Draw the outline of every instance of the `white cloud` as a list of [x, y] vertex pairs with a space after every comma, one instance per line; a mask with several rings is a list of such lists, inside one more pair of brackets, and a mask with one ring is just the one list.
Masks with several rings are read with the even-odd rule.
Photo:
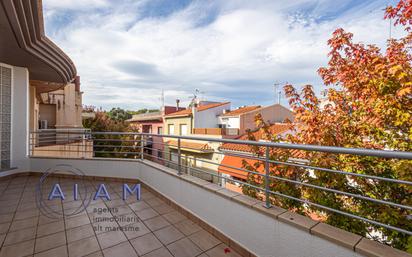
[[96, 8], [107, 7], [109, 4], [107, 0], [43, 0], [43, 4], [46, 8], [47, 9], [62, 9], [81, 10], [92, 9]]
[[[293, 2], [258, 1], [251, 5], [249, 1], [223, 1], [215, 3], [198, 1], [167, 16], [146, 15], [145, 2], [118, 2], [111, 4], [102, 0], [77, 1], [81, 5], [87, 3], [101, 7], [104, 11], [83, 10], [74, 14], [71, 20], [56, 25], [56, 17], [67, 12], [70, 7], [65, 7], [68, 1], [59, 1], [47, 0], [44, 4], [52, 14], [46, 17], [46, 23], [50, 37], [69, 54], [75, 63], [81, 77], [85, 103], [106, 107], [121, 106], [129, 108], [158, 107], [161, 88], [165, 90], [166, 102], [173, 105], [176, 98], [180, 98], [185, 103], [196, 87], [205, 92], [205, 96], [212, 100], [232, 100], [235, 105], [256, 103], [267, 104], [273, 100], [273, 82], [289, 82], [301, 84], [312, 83], [319, 85], [320, 81], [315, 70], [326, 64], [328, 48], [326, 42], [335, 28], [342, 27], [355, 33], [355, 39], [384, 46], [387, 36], [386, 29], [388, 22], [382, 20], [383, 12], [376, 2], [360, 6], [354, 11], [319, 20], [323, 13], [331, 9], [331, 3], [327, 1], [318, 1], [315, 6], [311, 1], [302, 0]], [[311, 11], [299, 9], [310, 5], [314, 6]], [[102, 8], [110, 4], [110, 11]]]

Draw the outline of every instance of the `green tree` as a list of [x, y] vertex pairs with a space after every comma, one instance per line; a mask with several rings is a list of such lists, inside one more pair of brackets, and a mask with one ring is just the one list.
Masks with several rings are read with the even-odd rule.
[[132, 116], [132, 114], [131, 114], [125, 110], [118, 107], [116, 108], [112, 108], [107, 114], [112, 120], [119, 121], [124, 121], [131, 118]]
[[[412, 38], [411, 26], [412, 22], [412, 1], [399, 1], [397, 6], [387, 8], [385, 18], [394, 19], [395, 25], [404, 26], [406, 37], [388, 40], [386, 52], [373, 45], [366, 45], [352, 42], [353, 35], [338, 28], [328, 42], [330, 49], [328, 66], [319, 69], [319, 73], [328, 89], [324, 104], [315, 94], [312, 86], [306, 85], [300, 93], [291, 85], [286, 85], [284, 89], [290, 105], [296, 115], [295, 120], [298, 125], [297, 132], [281, 139], [294, 143], [331, 146], [412, 151], [412, 58], [410, 53]], [[316, 170], [312, 173], [296, 170], [299, 180], [314, 185], [411, 206], [412, 202], [412, 186], [332, 173]], [[361, 199], [303, 186], [290, 185], [303, 197], [315, 203], [407, 230], [412, 231], [412, 223], [409, 217], [410, 211], [401, 208], [384, 205]], [[326, 167], [331, 169], [410, 181], [412, 180], [412, 161], [348, 155], [307, 152], [304, 156], [311, 166]], [[325, 222], [337, 227], [366, 236], [400, 249], [412, 252], [412, 238], [405, 234], [356, 220], [348, 217], [311, 206], [304, 206], [303, 213], [314, 212], [323, 217]], [[292, 203], [287, 199], [279, 199], [271, 201], [295, 210], [302, 210], [301, 203]], [[286, 166], [279, 165], [271, 169], [271, 173], [289, 178]], [[288, 183], [277, 180], [271, 182], [271, 189], [280, 192]], [[288, 160], [291, 153], [278, 151], [269, 158]], [[272, 141], [279, 140], [272, 137]]]

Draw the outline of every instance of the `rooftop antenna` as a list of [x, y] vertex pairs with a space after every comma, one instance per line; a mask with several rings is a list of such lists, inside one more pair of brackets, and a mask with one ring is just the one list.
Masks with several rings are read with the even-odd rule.
[[280, 84], [279, 82], [275, 82], [274, 85], [275, 101], [276, 104], [276, 97], [277, 99], [277, 104], [280, 104], [281, 98], [281, 92], [280, 87], [279, 89]]
[[161, 111], [164, 111], [165, 107], [165, 101], [164, 90], [162, 87], [161, 94]]

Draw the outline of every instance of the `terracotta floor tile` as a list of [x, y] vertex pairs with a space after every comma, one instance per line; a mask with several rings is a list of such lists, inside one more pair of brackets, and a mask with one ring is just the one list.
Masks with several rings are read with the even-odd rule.
[[132, 209], [127, 206], [129, 205], [125, 205], [121, 206], [115, 207], [111, 209], [111, 212], [113, 216], [120, 216], [131, 213], [134, 211]]
[[153, 206], [153, 209], [157, 212], [162, 215], [170, 212], [172, 212], [175, 210], [172, 207], [166, 204], [162, 204], [162, 205]]
[[2, 245], [6, 236], [6, 234], [0, 234], [0, 247]]
[[29, 240], [31, 241], [26, 241], [8, 246], [4, 246], [0, 251], [0, 257], [18, 257], [25, 256], [33, 254], [34, 250], [34, 248], [35, 240]]
[[5, 223], [1, 223], [0, 226], [0, 234], [6, 233], [8, 230], [11, 224], [12, 223], [9, 222]]
[[128, 225], [123, 227], [124, 229], [124, 233], [129, 240], [147, 234], [152, 232], [142, 223], [144, 222], [138, 222], [136, 223], [130, 224]]
[[151, 233], [134, 239], [130, 241], [134, 248], [137, 252], [139, 255], [143, 255], [161, 247], [163, 247], [162, 246], [161, 242]]
[[34, 257], [66, 257], [68, 256], [68, 252], [67, 247], [68, 246], [65, 245], [55, 248], [39, 253], [35, 254]]
[[104, 256], [102, 251], [98, 251], [93, 253], [92, 253], [85, 256], [83, 257], [103, 257]]
[[74, 241], [89, 237], [94, 235], [94, 231], [92, 226], [91, 224], [87, 224], [85, 225], [68, 230], [66, 230], [67, 242], [70, 243]]
[[136, 213], [140, 219], [145, 220], [158, 216], [159, 214], [151, 208], [146, 208], [146, 209], [139, 211], [136, 212]]
[[14, 220], [19, 220], [26, 219], [32, 217], [39, 216], [39, 211], [36, 207], [36, 209], [20, 211], [18, 211], [15, 213]]
[[10, 213], [6, 214], [0, 214], [0, 224], [3, 223], [7, 223], [12, 221], [14, 214], [15, 213]]
[[57, 233], [57, 232], [64, 231], [64, 222], [62, 221], [56, 221], [58, 222], [49, 223], [42, 225], [38, 226], [37, 233], [37, 237], [41, 237], [47, 235]]
[[146, 254], [142, 256], [145, 257], [173, 257], [173, 255], [169, 252], [167, 248], [163, 247]]
[[151, 219], [149, 219], [144, 221], [145, 225], [152, 231], [155, 231], [162, 228], [167, 226], [171, 224], [163, 218], [164, 217], [159, 216]]
[[142, 201], [138, 201], [138, 202], [131, 204], [129, 204], [129, 206], [132, 210], [136, 211], [140, 211], [142, 210], [150, 207], [146, 202]]
[[196, 245], [204, 251], [208, 250], [216, 246], [221, 243], [219, 240], [205, 230], [202, 230], [195, 233], [188, 237], [196, 244]]
[[29, 228], [7, 233], [6, 238], [4, 242], [4, 245], [8, 245], [15, 244], [20, 242], [25, 241], [32, 239], [34, 239], [36, 235], [36, 227], [31, 227], [33, 228]]
[[98, 240], [102, 249], [104, 249], [118, 244], [122, 242], [127, 241], [127, 239], [123, 233], [124, 232], [118, 231], [110, 231], [112, 232], [108, 232], [97, 235]]
[[241, 257], [241, 255], [240, 255], [226, 245], [225, 244], [221, 244], [208, 251], [205, 253], [209, 256], [218, 257]]
[[162, 215], [166, 220], [173, 224], [184, 220], [187, 219], [185, 216], [180, 213], [176, 211], [172, 212]]
[[59, 232], [55, 234], [51, 234], [44, 237], [38, 238], [36, 238], [35, 249], [35, 253], [41, 252], [66, 244], [66, 236], [64, 230], [63, 232]]
[[52, 223], [60, 221], [63, 221], [63, 217], [58, 218], [53, 216], [51, 216], [49, 217], [42, 214], [39, 215], [38, 224], [40, 225], [49, 224], [47, 223]]
[[184, 234], [187, 236], [192, 234], [196, 232], [201, 230], [202, 229], [200, 226], [188, 219], [183, 221], [182, 221], [175, 224], [173, 225], [176, 227]]
[[156, 197], [152, 198], [145, 201], [152, 207], [164, 204], [166, 204], [165, 202], [160, 199]]
[[121, 216], [117, 216], [117, 223], [121, 226], [123, 227], [133, 223], [136, 223], [141, 221], [135, 213], [129, 213]]
[[95, 236], [73, 242], [69, 244], [68, 243], [68, 247], [69, 257], [78, 257], [85, 256], [85, 255], [93, 253], [100, 250], [100, 248], [97, 240]]
[[114, 196], [116, 196], [112, 194], [112, 196], [111, 194], [112, 200], [108, 201], [105, 202], [107, 207], [111, 208], [121, 206], [126, 205], [125, 201], [124, 201], [121, 199], [115, 199]]
[[138, 255], [134, 249], [129, 242], [124, 242], [122, 243], [103, 250], [104, 256], [107, 257], [138, 257]]
[[166, 245], [178, 240], [184, 237], [184, 235], [176, 228], [172, 226], [168, 226], [168, 227], [163, 228], [153, 233], [156, 235], [156, 236], [162, 243]]
[[38, 221], [38, 217], [34, 217], [30, 218], [22, 220], [13, 221], [10, 228], [10, 231], [16, 231], [18, 230], [32, 227], [37, 226]]
[[94, 230], [96, 234], [99, 234], [115, 230], [119, 227], [118, 223], [117, 223], [114, 221], [103, 221], [101, 222], [97, 222], [92, 224]]
[[66, 229], [69, 229], [77, 227], [88, 224], [90, 224], [90, 221], [88, 215], [85, 214], [77, 216], [73, 217], [72, 217], [65, 219], [65, 223]]
[[191, 241], [187, 238], [185, 238], [168, 245], [167, 247], [173, 255], [175, 257], [191, 257], [199, 255], [202, 251]]

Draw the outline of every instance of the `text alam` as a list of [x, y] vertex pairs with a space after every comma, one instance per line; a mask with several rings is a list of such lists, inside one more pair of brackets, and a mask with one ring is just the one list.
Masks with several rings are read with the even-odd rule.
[[[127, 184], [123, 184], [122, 196], [123, 200], [126, 200], [128, 196], [133, 194], [134, 193], [136, 194], [137, 200], [140, 200], [140, 184], [135, 184], [131, 189]], [[65, 195], [59, 184], [58, 183], [53, 185], [53, 187], [49, 194], [48, 198], [49, 200], [58, 199], [65, 200]], [[104, 198], [107, 200], [111, 200], [111, 197], [104, 184], [99, 184], [99, 186], [94, 195], [93, 200], [97, 200], [99, 198]], [[73, 197], [74, 201], [79, 199], [78, 184], [74, 184], [73, 187]]]

